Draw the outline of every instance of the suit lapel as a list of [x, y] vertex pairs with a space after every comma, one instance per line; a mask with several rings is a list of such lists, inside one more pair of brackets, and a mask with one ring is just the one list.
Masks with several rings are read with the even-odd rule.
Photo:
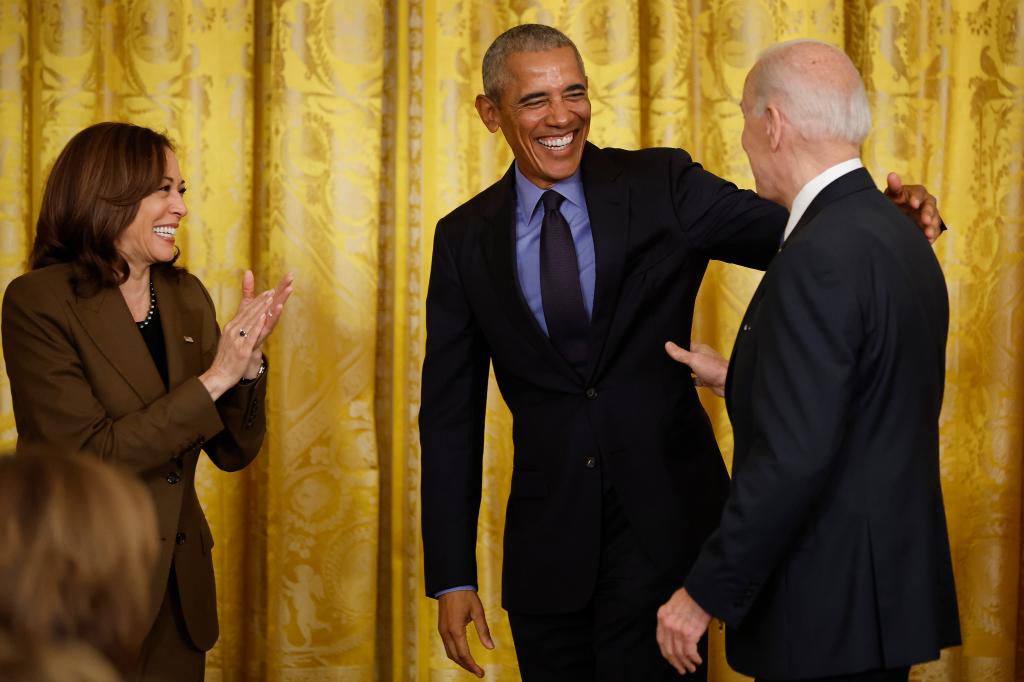
[[487, 224], [482, 236], [483, 251], [502, 310], [511, 318], [512, 326], [521, 331], [524, 338], [555, 367], [575, 381], [579, 381], [580, 377], [556, 350], [537, 322], [522, 296], [516, 266], [515, 239], [516, 235], [515, 204], [516, 199], [515, 188], [514, 166], [510, 166], [502, 180], [490, 189], [495, 194], [483, 203], [488, 207], [483, 216]]
[[160, 270], [152, 273], [157, 291], [157, 297], [165, 344], [169, 386], [174, 387], [180, 384], [188, 377], [196, 374], [202, 366], [201, 349], [197, 341], [200, 337], [200, 329], [193, 328], [201, 313], [188, 304], [182, 295], [182, 288], [176, 285], [173, 274], [166, 270]]
[[599, 368], [601, 358], [614, 314], [625, 262], [628, 233], [629, 201], [628, 185], [616, 182], [621, 170], [610, 162], [606, 154], [588, 142], [582, 160], [582, 176], [595, 253], [595, 295], [590, 330], [587, 373], [588, 381], [592, 382]]
[[69, 301], [72, 310], [101, 353], [129, 385], [144, 404], [149, 404], [166, 392], [160, 376], [119, 289], [109, 288], [88, 299], [82, 299], [72, 296]]

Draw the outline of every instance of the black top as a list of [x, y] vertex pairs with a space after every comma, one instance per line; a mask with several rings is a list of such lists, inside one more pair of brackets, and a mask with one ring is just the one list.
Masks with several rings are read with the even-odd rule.
[[169, 385], [166, 350], [165, 342], [158, 305], [156, 306], [148, 324], [140, 329], [140, 332], [165, 386], [169, 391]]

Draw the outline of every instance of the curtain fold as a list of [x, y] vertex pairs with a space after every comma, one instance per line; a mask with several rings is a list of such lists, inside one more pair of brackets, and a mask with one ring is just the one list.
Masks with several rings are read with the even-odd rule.
[[[913, 672], [915, 680], [1012, 680], [1022, 676], [1021, 464], [1024, 448], [1024, 188], [1024, 5], [1018, 0], [589, 0], [6, 0], [0, 4], [0, 286], [25, 270], [46, 173], [71, 134], [96, 121], [124, 120], [166, 131], [178, 146], [190, 210], [180, 234], [181, 261], [209, 287], [223, 323], [235, 312], [243, 269], [252, 267], [262, 288], [289, 269], [296, 273], [296, 293], [269, 346], [269, 436], [259, 459], [243, 473], [225, 474], [204, 462], [198, 490], [214, 531], [222, 636], [207, 661], [210, 680], [468, 680], [446, 658], [436, 632], [436, 603], [423, 595], [419, 523], [417, 410], [424, 337], [423, 307], [434, 226], [443, 215], [499, 178], [513, 158], [501, 135], [489, 135], [474, 110], [483, 53], [497, 34], [520, 22], [552, 23], [578, 43], [587, 68], [594, 111], [590, 137], [599, 146], [682, 146], [710, 170], [749, 188], [753, 183], [739, 140], [743, 122], [738, 107], [744, 76], [761, 49], [779, 40], [812, 36], [844, 47], [864, 75], [875, 123], [863, 159], [879, 185], [891, 169], [937, 194], [949, 230], [935, 246], [947, 278], [951, 311], [946, 394], [941, 426], [943, 484], [965, 643]], [[489, 390], [478, 556], [482, 598], [498, 649], [487, 653], [470, 632], [471, 647], [492, 681], [519, 679], [511, 637], [500, 604], [501, 538], [512, 464], [511, 419], [492, 380]], [[693, 337], [727, 352], [759, 274], [715, 262], [699, 295]], [[7, 376], [0, 364], [0, 448], [17, 440]], [[721, 400], [701, 395], [729, 463], [733, 438]], [[720, 631], [712, 627], [712, 681], [737, 680], [724, 661]]]

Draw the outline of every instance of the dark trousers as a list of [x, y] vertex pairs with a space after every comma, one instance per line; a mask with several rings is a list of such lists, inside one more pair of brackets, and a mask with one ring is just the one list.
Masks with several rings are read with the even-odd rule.
[[[909, 675], [909, 667], [884, 670], [876, 670], [846, 675], [817, 678], [799, 681], [802, 682], [907, 682]], [[758, 677], [755, 682], [790, 682], [781, 680], [766, 680]]]
[[[604, 492], [602, 508], [602, 542], [599, 575], [594, 595], [585, 609], [575, 613], [537, 615], [509, 612], [509, 619], [522, 678], [526, 682], [568, 682], [640, 680], [654, 682], [669, 680], [677, 682], [681, 677], [662, 656], [656, 640], [657, 610], [681, 584], [682, 576], [677, 577], [678, 583], [660, 574], [640, 547], [630, 529], [614, 489]], [[695, 673], [686, 676], [687, 682], [703, 682], [706, 678], [706, 663]], [[707, 659], [707, 637], [702, 640], [702, 658]]]

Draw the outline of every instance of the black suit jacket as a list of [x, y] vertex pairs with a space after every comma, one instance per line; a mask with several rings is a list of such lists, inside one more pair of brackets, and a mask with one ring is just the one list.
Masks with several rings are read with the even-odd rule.
[[932, 250], [916, 228], [874, 186], [866, 170], [860, 169], [838, 178], [815, 198], [756, 290], [735, 342], [726, 395], [735, 438], [733, 481], [721, 524], [707, 543], [686, 582], [687, 589], [706, 610], [728, 623], [727, 654], [730, 665], [743, 674], [772, 679], [832, 676], [883, 667], [894, 668], [936, 658], [940, 648], [959, 643], [958, 616], [939, 475], [938, 421], [943, 393], [948, 307], [944, 278]]
[[763, 269], [775, 253], [786, 218], [785, 210], [706, 172], [683, 151], [663, 149], [628, 151], [587, 146], [580, 166], [595, 247], [596, 282], [587, 367], [581, 375], [562, 359], [542, 332], [522, 297], [515, 268], [515, 195], [513, 171], [438, 222], [427, 300], [427, 344], [423, 370], [420, 427], [422, 454], [422, 517], [427, 593], [477, 582], [475, 548], [480, 497], [485, 404], [489, 362], [513, 418], [514, 461], [504, 538], [503, 605], [512, 611], [539, 613], [582, 609], [592, 592], [599, 562], [602, 485], [612, 484], [641, 543], [665, 575], [680, 580], [720, 515], [729, 482], [710, 424], [699, 403], [687, 368], [672, 361], [662, 348], [666, 339], [688, 344], [696, 292], [711, 257]]

